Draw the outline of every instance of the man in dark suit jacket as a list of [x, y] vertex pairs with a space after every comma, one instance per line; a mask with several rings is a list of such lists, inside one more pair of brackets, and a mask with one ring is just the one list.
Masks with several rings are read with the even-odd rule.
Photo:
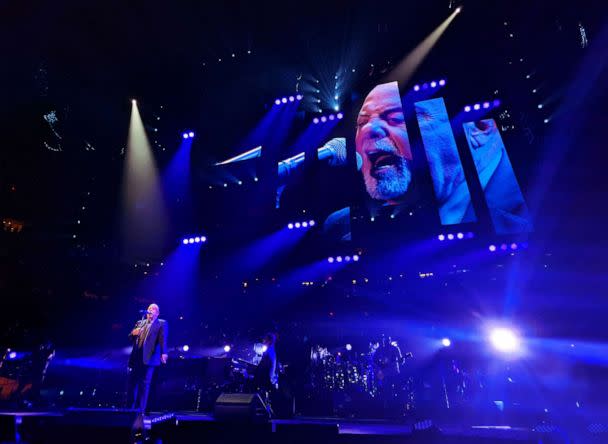
[[154, 371], [161, 363], [166, 364], [168, 356], [167, 351], [168, 323], [164, 320], [158, 318], [159, 314], [159, 306], [151, 303], [147, 310], [146, 320], [139, 321], [129, 335], [133, 342], [133, 346], [128, 365], [128, 372], [127, 407], [138, 409], [141, 413], [145, 413], [151, 383]]

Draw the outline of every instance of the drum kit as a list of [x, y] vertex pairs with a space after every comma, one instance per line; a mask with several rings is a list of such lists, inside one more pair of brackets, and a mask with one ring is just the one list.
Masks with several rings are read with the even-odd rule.
[[328, 349], [319, 345], [312, 348], [310, 358], [310, 383], [314, 391], [325, 394], [330, 393], [334, 394], [337, 398], [351, 400], [375, 400], [382, 405], [393, 407], [397, 404], [400, 414], [413, 409], [414, 395], [413, 381], [404, 370], [405, 359], [412, 356], [410, 352], [403, 357], [395, 342], [385, 347], [376, 343], [370, 343], [369, 351], [362, 353], [355, 353], [350, 345], [334, 353], [330, 353]]

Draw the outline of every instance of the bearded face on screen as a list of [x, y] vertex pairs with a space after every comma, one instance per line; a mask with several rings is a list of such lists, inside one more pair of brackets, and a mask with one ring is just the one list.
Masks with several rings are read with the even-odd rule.
[[355, 141], [357, 153], [361, 160], [361, 169], [368, 194], [374, 199], [384, 201], [388, 203], [398, 203], [408, 190], [412, 179], [411, 170], [411, 163], [412, 157], [397, 81], [376, 86], [367, 96], [362, 106], [357, 119], [357, 128]]

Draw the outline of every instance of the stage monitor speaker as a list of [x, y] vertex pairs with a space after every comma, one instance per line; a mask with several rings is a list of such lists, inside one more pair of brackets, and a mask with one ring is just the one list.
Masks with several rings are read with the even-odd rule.
[[269, 420], [269, 415], [265, 404], [257, 393], [238, 393], [232, 394], [226, 393], [222, 393], [217, 399], [215, 403], [214, 412], [215, 417], [218, 421], [231, 422], [265, 422]]
[[16, 439], [16, 426], [15, 428], [16, 416], [10, 413], [0, 415], [0, 443], [15, 441]]

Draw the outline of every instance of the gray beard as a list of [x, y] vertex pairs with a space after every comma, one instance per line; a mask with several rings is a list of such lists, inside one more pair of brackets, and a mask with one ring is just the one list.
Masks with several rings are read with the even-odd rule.
[[401, 157], [401, 162], [396, 169], [385, 172], [379, 180], [369, 175], [364, 178], [367, 191], [371, 198], [378, 200], [395, 200], [405, 195], [411, 182], [411, 173], [407, 159]]

